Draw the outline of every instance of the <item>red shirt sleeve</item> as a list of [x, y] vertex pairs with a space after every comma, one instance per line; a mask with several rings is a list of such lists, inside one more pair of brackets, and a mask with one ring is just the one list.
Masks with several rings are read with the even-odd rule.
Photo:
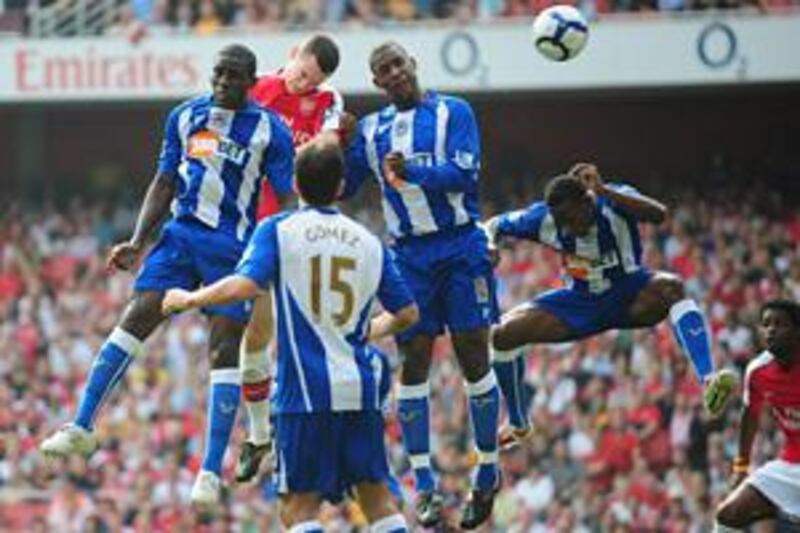
[[745, 375], [743, 402], [746, 409], [753, 415], [758, 416], [762, 409], [764, 401], [763, 394], [761, 389], [759, 377], [757, 372], [747, 372]]

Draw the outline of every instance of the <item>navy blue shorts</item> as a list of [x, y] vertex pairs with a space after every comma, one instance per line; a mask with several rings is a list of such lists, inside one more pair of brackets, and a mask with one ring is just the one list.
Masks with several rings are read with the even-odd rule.
[[483, 231], [471, 225], [424, 236], [402, 239], [394, 248], [399, 269], [410, 289], [420, 311], [420, 319], [418, 323], [398, 336], [398, 341], [406, 341], [419, 334], [438, 335], [444, 332], [445, 327], [452, 332], [463, 332], [489, 326], [497, 321], [499, 315], [493, 269], [488, 252], [488, 241]]
[[[192, 290], [204, 285], [209, 285], [228, 275], [233, 273], [244, 250], [246, 242], [240, 242], [232, 235], [210, 228], [199, 222], [172, 219], [165, 225], [158, 241], [146, 258], [135, 280], [134, 290], [138, 292], [147, 291], [156, 291], [163, 292], [171, 288], [178, 288]], [[242, 302], [236, 304], [203, 308], [204, 313], [222, 315], [243, 323], [248, 322], [250, 310], [250, 302]]]
[[610, 288], [604, 292], [596, 294], [569, 289], [555, 289], [536, 296], [531, 302], [536, 306], [554, 315], [567, 325], [578, 338], [583, 338], [612, 329], [625, 329], [633, 327], [634, 323], [629, 315], [629, 309], [637, 296], [652, 278], [652, 272], [642, 269], [613, 282]]
[[276, 480], [279, 494], [312, 492], [333, 503], [339, 502], [353, 486], [366, 482], [376, 483], [389, 482], [389, 471], [384, 441], [384, 421], [381, 411], [356, 411], [278, 414], [275, 418], [277, 461]]

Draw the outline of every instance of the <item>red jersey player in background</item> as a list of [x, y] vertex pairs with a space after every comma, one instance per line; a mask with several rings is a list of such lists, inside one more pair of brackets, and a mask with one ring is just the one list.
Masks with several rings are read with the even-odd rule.
[[[774, 300], [764, 305], [761, 311], [761, 334], [767, 349], [747, 365], [744, 383], [744, 406], [742, 411], [739, 439], [739, 451], [733, 465], [733, 491], [721, 504], [716, 513], [716, 529], [717, 533], [739, 531], [758, 521], [783, 515], [792, 518], [800, 518], [800, 304], [786, 300]], [[758, 430], [760, 413], [768, 408], [784, 435], [785, 443], [778, 459], [770, 461], [749, 474], [749, 461], [754, 440]]]
[[[321, 135], [330, 135], [333, 142], [345, 141], [348, 134], [355, 126], [355, 118], [344, 112], [342, 95], [324, 83], [335, 71], [339, 63], [338, 45], [328, 36], [317, 33], [291, 49], [288, 63], [276, 72], [261, 76], [249, 94], [252, 99], [278, 114], [290, 126], [296, 148]], [[236, 479], [240, 482], [250, 481], [257, 473], [261, 462], [271, 449], [269, 417], [269, 400], [271, 376], [271, 362], [267, 351], [273, 329], [271, 294], [260, 294], [255, 301], [251, 319], [244, 334], [240, 355], [240, 367], [245, 408], [249, 422], [249, 433], [237, 460]], [[279, 211], [280, 207], [271, 188], [267, 186], [262, 189], [257, 215], [260, 220]]]

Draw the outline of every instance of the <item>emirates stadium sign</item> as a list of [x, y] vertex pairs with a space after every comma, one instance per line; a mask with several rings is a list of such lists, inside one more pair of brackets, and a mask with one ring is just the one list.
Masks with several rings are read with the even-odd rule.
[[[406, 45], [417, 60], [424, 85], [456, 92], [684, 86], [800, 81], [800, 13], [771, 16], [724, 15], [709, 13], [685, 17], [629, 18], [605, 18], [591, 26], [588, 46], [581, 56], [565, 64], [548, 62], [532, 49], [529, 21], [463, 26], [418, 26], [344, 31], [334, 34], [342, 50], [342, 62], [331, 83], [347, 94], [374, 92], [367, 62], [372, 48], [390, 38]], [[234, 41], [250, 46], [259, 57], [259, 72], [271, 71], [285, 62], [289, 49], [305, 36], [299, 33], [240, 33], [211, 37], [152, 35], [134, 43], [122, 37], [79, 39], [0, 39], [0, 102], [29, 101], [33, 102], [178, 99], [205, 92], [216, 52]]]

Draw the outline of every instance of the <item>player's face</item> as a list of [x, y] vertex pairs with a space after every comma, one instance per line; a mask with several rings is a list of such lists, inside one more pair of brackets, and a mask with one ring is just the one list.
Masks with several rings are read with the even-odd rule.
[[249, 71], [247, 64], [239, 58], [229, 55], [220, 55], [214, 67], [211, 79], [214, 103], [224, 108], [236, 109], [242, 106], [246, 100], [248, 91], [256, 81]]
[[283, 75], [288, 91], [292, 94], [302, 94], [310, 91], [316, 88], [325, 81], [327, 77], [320, 68], [316, 58], [313, 54], [303, 52], [299, 52], [291, 59], [284, 69]]
[[583, 237], [588, 234], [594, 222], [594, 216], [595, 204], [592, 196], [587, 190], [587, 194], [579, 200], [565, 202], [561, 205], [551, 210], [557, 225], [570, 235], [577, 237]]
[[768, 350], [774, 354], [778, 359], [784, 360], [792, 356], [794, 351], [797, 350], [800, 339], [800, 335], [786, 312], [775, 309], [767, 309], [763, 314], [761, 320], [761, 334]]
[[417, 81], [416, 72], [416, 65], [414, 61], [403, 49], [396, 47], [388, 47], [374, 57], [370, 66], [373, 74], [373, 83], [379, 88], [385, 91], [391, 101], [402, 109], [414, 106], [418, 101], [420, 92]]

